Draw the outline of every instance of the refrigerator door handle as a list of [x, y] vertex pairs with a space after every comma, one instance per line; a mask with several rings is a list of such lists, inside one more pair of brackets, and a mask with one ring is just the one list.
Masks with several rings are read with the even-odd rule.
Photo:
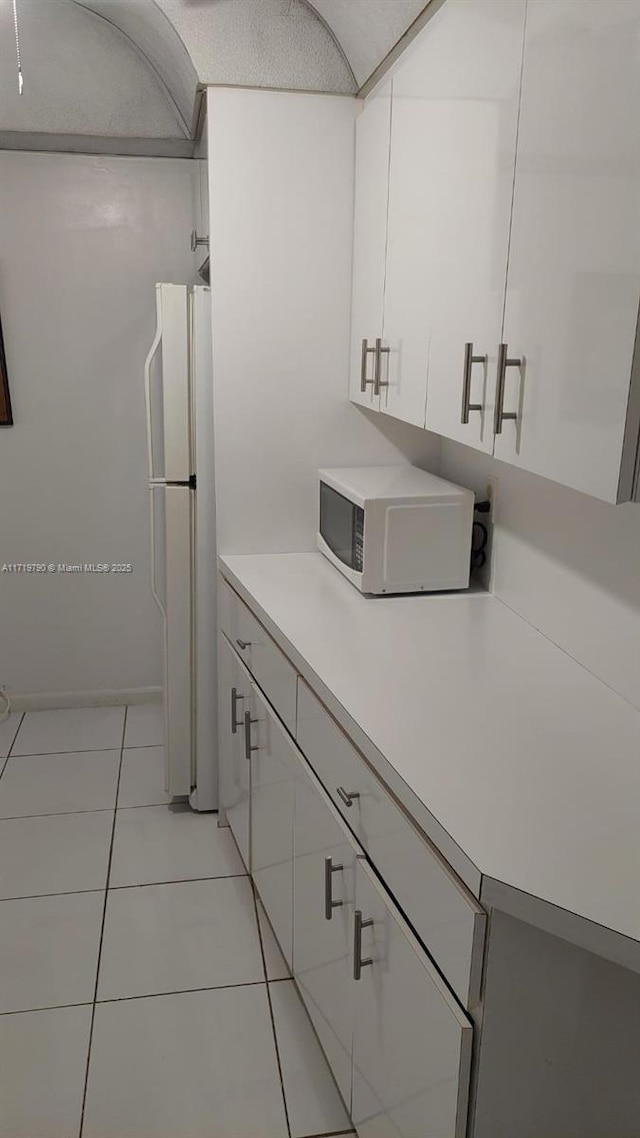
[[148, 477], [150, 482], [154, 482], [153, 461], [152, 433], [151, 388], [151, 367], [162, 338], [162, 308], [160, 287], [156, 285], [156, 308], [157, 322], [155, 335], [145, 361], [144, 371], [145, 379], [145, 396], [148, 466]]
[[151, 589], [153, 597], [157, 605], [165, 620], [167, 619], [167, 614], [157, 589], [156, 564], [155, 535], [155, 521], [154, 498], [154, 492], [158, 484], [149, 486], [150, 520], [150, 549]]

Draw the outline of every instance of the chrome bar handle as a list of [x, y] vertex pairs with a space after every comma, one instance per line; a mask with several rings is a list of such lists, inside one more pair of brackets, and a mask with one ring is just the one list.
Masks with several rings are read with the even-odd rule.
[[473, 343], [468, 341], [465, 345], [465, 351], [463, 377], [461, 420], [462, 425], [469, 423], [469, 415], [471, 411], [483, 411], [483, 404], [471, 404], [470, 399], [472, 372], [472, 364], [477, 363], [487, 364], [487, 355], [473, 355]]
[[353, 803], [353, 800], [360, 798], [360, 792], [347, 792], [342, 786], [338, 786], [335, 791], [346, 807], [351, 807]]
[[517, 420], [517, 412], [504, 412], [503, 408], [505, 389], [506, 368], [511, 367], [522, 367], [522, 358], [508, 358], [508, 347], [507, 343], [500, 343], [498, 354], [495, 410], [494, 419], [494, 435], [502, 434], [502, 425], [504, 420]]
[[239, 638], [237, 638], [236, 643], [242, 651], [246, 650], [247, 648], [251, 646], [251, 642], [246, 641]]
[[191, 230], [190, 247], [191, 251], [195, 253], [199, 246], [205, 246], [209, 249], [209, 236], [204, 237], [198, 236], [196, 229]]
[[248, 762], [251, 758], [251, 753], [260, 750], [259, 746], [253, 746], [251, 743], [251, 725], [259, 721], [256, 719], [252, 719], [250, 711], [246, 711], [244, 714], [244, 731], [245, 753], [245, 757]]
[[361, 974], [362, 968], [374, 964], [373, 958], [368, 958], [362, 959], [361, 955], [362, 947], [362, 929], [374, 925], [373, 919], [362, 920], [362, 911], [355, 909], [354, 918], [353, 968], [353, 979], [357, 981], [361, 979]]
[[389, 347], [383, 347], [381, 338], [377, 338], [375, 342], [375, 357], [374, 380], [374, 396], [380, 395], [381, 388], [389, 386], [388, 380], [383, 381], [381, 378], [381, 358], [383, 354], [388, 355], [390, 351]]
[[361, 380], [360, 389], [362, 393], [366, 392], [366, 389], [369, 384], [374, 384], [374, 379], [366, 379], [367, 363], [367, 355], [375, 353], [375, 348], [368, 347], [368, 339], [362, 339], [361, 358]]
[[237, 704], [244, 699], [243, 695], [238, 693], [236, 687], [231, 687], [231, 732], [234, 736], [237, 732], [237, 728], [242, 726], [243, 719], [237, 720]]
[[324, 863], [324, 880], [325, 902], [325, 919], [329, 921], [332, 919], [332, 912], [334, 908], [343, 906], [343, 900], [333, 900], [332, 893], [332, 874], [343, 870], [343, 864], [333, 864], [331, 856], [326, 856]]

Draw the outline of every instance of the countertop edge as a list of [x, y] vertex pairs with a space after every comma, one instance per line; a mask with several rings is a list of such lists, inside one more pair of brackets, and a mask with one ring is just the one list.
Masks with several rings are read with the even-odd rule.
[[529, 924], [636, 973], [640, 974], [640, 942], [622, 933], [598, 924], [574, 912], [562, 908], [542, 898], [525, 892], [509, 884], [483, 875], [479, 901], [488, 909], [495, 908], [517, 919]]

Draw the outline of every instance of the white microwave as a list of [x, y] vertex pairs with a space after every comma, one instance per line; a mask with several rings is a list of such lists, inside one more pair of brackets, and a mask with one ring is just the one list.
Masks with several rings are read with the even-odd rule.
[[319, 518], [318, 549], [364, 594], [394, 594], [463, 589], [469, 584], [474, 504], [474, 493], [410, 465], [325, 469], [319, 471]]

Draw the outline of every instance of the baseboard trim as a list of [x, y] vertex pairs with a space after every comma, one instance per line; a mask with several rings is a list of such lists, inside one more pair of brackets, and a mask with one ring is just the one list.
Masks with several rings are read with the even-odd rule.
[[149, 687], [147, 688], [113, 689], [103, 689], [91, 691], [10, 694], [11, 709], [17, 712], [69, 708], [131, 705], [152, 702], [158, 703], [162, 701], [162, 687]]

